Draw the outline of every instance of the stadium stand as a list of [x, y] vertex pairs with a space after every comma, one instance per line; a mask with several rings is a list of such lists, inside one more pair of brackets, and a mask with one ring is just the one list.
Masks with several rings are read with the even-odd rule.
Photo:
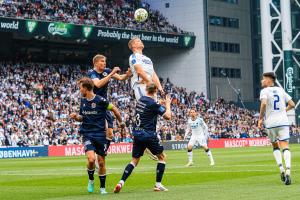
[[[156, 32], [175, 33], [187, 33], [174, 25], [169, 23], [167, 18], [162, 15], [158, 10], [151, 9], [149, 4], [143, 3], [139, 0], [114, 0], [116, 1], [104, 0], [87, 1], [79, 0], [62, 0], [58, 1], [46, 0], [25, 1], [11, 0], [4, 0], [0, 7], [0, 16], [26, 19], [30, 19], [48, 21], [57, 21], [77, 24], [81, 24], [119, 28], [151, 31]], [[143, 25], [138, 23], [133, 20], [134, 16], [134, 11], [141, 6], [147, 9], [149, 13], [149, 18]]]
[[[0, 87], [2, 88], [0, 92], [0, 146], [54, 145], [61, 145], [80, 144], [81, 140], [78, 132], [79, 124], [69, 121], [68, 116], [70, 112], [78, 110], [79, 96], [76, 80], [84, 75], [87, 68], [82, 66], [66, 65], [41, 64], [33, 63], [29, 64], [19, 63], [15, 64], [9, 63], [0, 63]], [[162, 80], [165, 91], [173, 96], [172, 107], [174, 118], [169, 122], [158, 121], [158, 132], [163, 140], [182, 140], [186, 127], [187, 115], [189, 108], [194, 107], [199, 111], [209, 126], [209, 131], [212, 138], [233, 138], [260, 137], [264, 134], [258, 130], [255, 112], [239, 108], [220, 99], [214, 102], [207, 100], [203, 94], [198, 94], [194, 92], [187, 92], [186, 88], [177, 87], [171, 83], [169, 79]], [[133, 142], [130, 134], [132, 125], [134, 122], [134, 109], [135, 103], [130, 86], [129, 81], [123, 82], [111, 81], [109, 94], [109, 99], [120, 108], [121, 112], [126, 123], [126, 136], [122, 137], [119, 130], [115, 127], [114, 134], [114, 142]], [[300, 135], [300, 127], [291, 126], [291, 134], [296, 135]]]

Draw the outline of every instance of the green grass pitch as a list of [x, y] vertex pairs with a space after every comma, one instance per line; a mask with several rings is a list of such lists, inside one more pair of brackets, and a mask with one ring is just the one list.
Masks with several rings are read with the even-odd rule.
[[118, 155], [109, 155], [107, 159], [108, 176], [107, 179], [107, 190], [109, 194], [104, 196], [99, 194], [99, 179], [95, 176], [96, 185], [94, 194], [88, 194], [86, 190], [87, 180], [86, 169], [85, 165], [86, 161], [85, 157], [51, 157], [24, 159], [6, 159], [0, 160], [0, 200], [12, 200], [16, 199], [20, 200], [51, 199], [55, 200], [64, 199], [77, 200], [82, 199], [86, 200], [93, 199], [139, 199], [143, 200], [152, 199], [205, 199], [226, 200], [231, 199], [248, 200], [270, 199], [283, 200], [300, 199], [300, 145], [291, 145], [292, 157], [292, 185], [286, 186], [280, 181], [279, 172], [274, 160], [271, 147], [267, 147], [227, 149], [211, 149], [216, 162], [216, 166], [210, 167], [206, 154], [201, 150], [194, 150], [194, 166], [188, 168], [184, 166], [187, 160], [187, 156], [185, 151], [167, 151], [168, 159], [165, 176], [162, 183], [170, 190], [167, 192], [153, 192], [155, 177], [156, 162], [150, 160], [147, 156], [143, 157], [140, 164], [134, 171], [119, 194], [113, 194], [112, 190], [118, 181], [125, 166], [130, 160], [130, 154]]

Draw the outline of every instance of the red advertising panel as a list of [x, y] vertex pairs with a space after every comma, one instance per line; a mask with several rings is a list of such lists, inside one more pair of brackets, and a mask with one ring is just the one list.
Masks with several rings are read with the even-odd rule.
[[224, 139], [214, 140], [210, 140], [209, 145], [210, 148], [233, 148], [244, 147], [263, 146], [267, 146], [271, 145], [270, 140], [267, 138], [246, 138], [244, 139]]
[[[70, 146], [49, 146], [49, 156], [76, 156], [85, 155], [84, 146], [82, 145], [72, 145]], [[131, 153], [132, 151], [132, 143], [120, 143], [116, 144], [111, 144], [108, 150], [108, 154], [112, 154]]]

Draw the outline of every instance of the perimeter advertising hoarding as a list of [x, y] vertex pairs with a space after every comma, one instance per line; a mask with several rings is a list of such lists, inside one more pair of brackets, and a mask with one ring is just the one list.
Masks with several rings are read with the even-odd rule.
[[112, 28], [93, 26], [81, 25], [77, 25], [68, 23], [58, 22], [49, 22], [32, 20], [28, 19], [24, 19], [8, 18], [0, 17], [0, 31], [7, 32], [12, 32], [17, 33], [21, 35], [32, 36], [46, 36], [44, 37], [53, 36], [75, 39], [98, 40], [102, 40], [117, 41], [127, 43], [131, 38], [135, 37], [139, 37], [142, 41], [156, 45], [173, 46], [184, 48], [193, 48], [195, 44], [195, 36], [180, 34], [171, 34], [152, 32], [123, 29]]

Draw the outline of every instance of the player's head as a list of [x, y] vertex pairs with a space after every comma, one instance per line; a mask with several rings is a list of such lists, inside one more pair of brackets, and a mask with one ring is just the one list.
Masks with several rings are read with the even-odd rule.
[[144, 45], [143, 43], [139, 38], [135, 37], [136, 38], [132, 38], [128, 43], [128, 45], [129, 49], [133, 51], [134, 52], [137, 50], [142, 50], [144, 49]]
[[147, 84], [146, 87], [146, 91], [149, 96], [153, 96], [156, 95], [156, 94], [158, 90], [157, 86], [152, 82], [151, 82]]
[[191, 108], [189, 113], [192, 118], [198, 117], [197, 116], [197, 111], [193, 108]]
[[269, 87], [274, 85], [276, 80], [276, 74], [273, 72], [265, 72], [267, 73], [263, 73], [263, 76], [261, 82], [261, 86], [264, 87]]
[[93, 59], [93, 66], [98, 70], [104, 70], [106, 66], [106, 57], [104, 55], [98, 54], [94, 56]]
[[87, 77], [82, 77], [84, 78], [79, 79], [78, 83], [80, 90], [81, 93], [83, 97], [86, 97], [88, 93], [92, 92], [94, 87], [94, 85], [93, 80]]

